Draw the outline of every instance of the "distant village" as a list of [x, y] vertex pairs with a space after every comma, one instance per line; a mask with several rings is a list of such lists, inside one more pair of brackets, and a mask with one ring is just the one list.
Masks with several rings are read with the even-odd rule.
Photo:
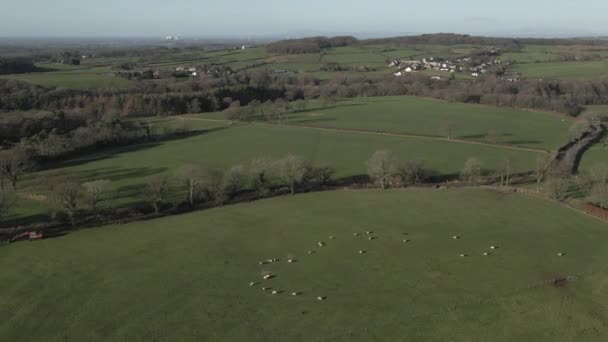
[[[448, 59], [432, 57], [424, 58], [421, 60], [401, 60], [397, 59], [390, 61], [387, 67], [396, 68], [397, 72], [393, 73], [394, 76], [399, 77], [411, 73], [427, 70], [433, 70], [454, 73], [469, 73], [473, 77], [478, 77], [489, 72], [494, 70], [498, 66], [502, 64], [502, 61], [496, 58], [501, 55], [501, 50], [494, 48], [486, 51], [480, 52], [470, 56], [460, 57], [452, 60]], [[519, 80], [517, 74], [501, 74], [500, 78], [510, 82]], [[429, 77], [434, 80], [440, 80], [441, 76], [435, 75]]]

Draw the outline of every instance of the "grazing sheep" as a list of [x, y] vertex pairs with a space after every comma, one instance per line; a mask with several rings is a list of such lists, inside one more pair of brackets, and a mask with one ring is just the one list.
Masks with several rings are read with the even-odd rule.
[[258, 282], [250, 282], [249, 286], [255, 286], [257, 283]]
[[490, 249], [494, 250], [499, 248], [496, 246], [491, 246]]
[[268, 291], [272, 288], [268, 287], [263, 287], [262, 290], [264, 291]]
[[318, 295], [317, 300], [322, 301], [323, 301], [327, 298], [325, 297], [319, 296]]
[[490, 255], [490, 253], [486, 252], [484, 252], [483, 255], [486, 256]]
[[454, 237], [452, 238], [456, 240], [461, 238], [460, 237], [455, 235], [456, 236], [452, 236]]
[[376, 239], [376, 237], [368, 237], [368, 240], [372, 240]]
[[357, 253], [361, 254], [365, 254], [366, 252], [367, 251], [359, 250], [359, 252]]
[[264, 261], [260, 261], [259, 264], [260, 265], [264, 265], [268, 263]]
[[460, 254], [460, 257], [465, 257], [468, 255], [466, 254]]
[[352, 234], [355, 236], [359, 236], [361, 234], [357, 233]]
[[314, 253], [314, 251], [310, 250], [308, 252], [309, 255]]
[[297, 296], [301, 293], [297, 292], [292, 292], [291, 295], [293, 296]]
[[408, 239], [404, 239], [403, 242], [407, 242], [406, 243], [411, 241]]
[[267, 280], [272, 278], [272, 275], [268, 274], [267, 274], [262, 277], [264, 278], [262, 279]]
[[324, 247], [326, 244], [323, 242], [318, 242], [318, 246], [320, 247]]
[[294, 259], [288, 259], [287, 263], [288, 262], [289, 263], [293, 263], [297, 261]]
[[563, 256], [566, 254], [561, 252], [556, 254], [559, 256]]
[[273, 296], [274, 295], [278, 294], [278, 291], [274, 290], [272, 292]]
[[373, 233], [372, 231], [366, 231], [366, 234], [369, 235]]
[[329, 239], [333, 239], [332, 240], [336, 238], [335, 236], [330, 236]]

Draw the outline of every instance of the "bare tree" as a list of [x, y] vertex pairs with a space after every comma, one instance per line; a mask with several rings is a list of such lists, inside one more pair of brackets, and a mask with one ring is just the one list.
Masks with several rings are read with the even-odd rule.
[[482, 174], [482, 165], [480, 161], [475, 157], [470, 157], [465, 163], [460, 173], [461, 179], [467, 181], [475, 181], [479, 180]]
[[400, 178], [403, 185], [406, 186], [420, 183], [424, 177], [424, 165], [422, 161], [412, 160], [399, 163], [397, 167], [397, 173]]
[[82, 186], [75, 178], [68, 176], [59, 176], [50, 180], [49, 187], [52, 202], [67, 214], [71, 225], [75, 227], [75, 217], [79, 208], [80, 200], [82, 198], [83, 190]]
[[0, 177], [9, 181], [13, 190], [16, 190], [18, 181], [23, 175], [32, 170], [34, 164], [28, 155], [24, 148], [18, 147], [11, 150], [0, 152]]
[[381, 188], [384, 189], [389, 185], [390, 178], [397, 170], [397, 161], [395, 157], [391, 151], [385, 150], [378, 150], [372, 154], [371, 158], [367, 162], [367, 172], [371, 179], [381, 184]]
[[211, 201], [222, 202], [223, 189], [224, 181], [223, 172], [219, 170], [210, 168], [206, 168], [204, 174], [204, 178], [202, 186], [202, 190], [206, 200]]
[[166, 175], [155, 175], [147, 178], [146, 177], [146, 181], [143, 193], [145, 199], [151, 203], [154, 209], [155, 213], [160, 212], [161, 205], [166, 199], [169, 193], [169, 186], [168, 179]]
[[203, 190], [203, 185], [206, 173], [205, 169], [199, 165], [185, 165], [176, 170], [176, 176], [178, 180], [182, 185], [186, 192], [186, 199], [190, 206], [194, 206], [199, 198]]
[[441, 124], [439, 128], [440, 129], [440, 133], [448, 139], [452, 139], [453, 132], [455, 127], [455, 124], [451, 122], [447, 121]]
[[249, 167], [249, 171], [252, 184], [253, 188], [261, 194], [263, 195], [267, 192], [271, 185], [272, 179], [272, 161], [266, 158], [255, 158], [251, 163]]
[[591, 167], [590, 171], [589, 172], [591, 179], [593, 182], [602, 183], [608, 183], [608, 163], [598, 163]]
[[323, 162], [325, 163], [322, 163], [318, 166], [314, 168], [314, 174], [317, 181], [320, 185], [326, 185], [330, 182], [333, 177], [335, 173], [335, 169], [332, 164], [328, 162]]
[[551, 177], [546, 181], [545, 185], [545, 189], [546, 195], [553, 199], [561, 201], [566, 200], [570, 186], [570, 182], [568, 179], [559, 177]]
[[9, 212], [12, 209], [16, 202], [16, 198], [15, 194], [13, 190], [5, 189], [0, 188], [0, 223], [2, 220]]
[[222, 185], [223, 193], [230, 199], [234, 198], [237, 194], [245, 188], [247, 183], [247, 175], [243, 166], [241, 165], [235, 165], [226, 171], [222, 179]]
[[596, 183], [592, 187], [588, 197], [589, 202], [593, 203], [603, 209], [608, 209], [608, 183]]
[[512, 171], [511, 162], [510, 158], [506, 157], [504, 160], [504, 168], [501, 174], [501, 185], [503, 185], [507, 187], [510, 185], [511, 181], [511, 173]]
[[277, 162], [277, 172], [280, 179], [289, 186], [291, 194], [294, 194], [298, 186], [304, 183], [311, 169], [310, 164], [305, 158], [294, 155], [289, 155]]
[[535, 173], [537, 192], [540, 192], [541, 188], [541, 183], [545, 177], [548, 169], [549, 167], [550, 160], [549, 155], [544, 154], [542, 155], [537, 156], [536, 160]]
[[92, 209], [95, 210], [97, 209], [97, 205], [103, 200], [105, 195], [112, 189], [112, 181], [105, 179], [107, 180], [97, 180], [83, 183], [82, 186], [84, 195]]

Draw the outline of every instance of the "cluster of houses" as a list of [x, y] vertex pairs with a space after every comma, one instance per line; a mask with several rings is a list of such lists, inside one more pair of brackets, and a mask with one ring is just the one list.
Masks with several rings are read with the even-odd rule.
[[[399, 70], [392, 75], [397, 76], [402, 76], [406, 74], [424, 70], [433, 70], [447, 72], [470, 72], [472, 77], [477, 77], [488, 72], [494, 66], [501, 64], [501, 61], [494, 57], [500, 55], [500, 51], [495, 49], [472, 56], [460, 57], [453, 60], [431, 57], [420, 60], [391, 60], [388, 66]], [[441, 76], [431, 76], [432, 79], [441, 79]]]
[[190, 76], [195, 77], [199, 75], [199, 73], [197, 67], [186, 67], [180, 66], [175, 68], [175, 72], [178, 73], [182, 74], [186, 74]]

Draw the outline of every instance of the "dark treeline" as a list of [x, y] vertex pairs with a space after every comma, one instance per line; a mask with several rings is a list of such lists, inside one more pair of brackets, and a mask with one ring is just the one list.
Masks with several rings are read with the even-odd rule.
[[353, 45], [359, 41], [355, 38], [350, 36], [340, 36], [338, 37], [317, 37], [298, 39], [287, 40], [271, 43], [266, 46], [268, 52], [275, 53], [297, 54], [310, 53], [317, 53], [322, 51], [322, 50], [334, 47], [340, 47]]
[[34, 72], [39, 70], [33, 63], [32, 59], [23, 57], [5, 58], [0, 57], [0, 75], [15, 74]]
[[415, 36], [406, 36], [365, 40], [360, 42], [363, 44], [390, 44], [407, 45], [426, 44], [449, 45], [457, 45], [457, 44], [493, 46], [516, 49], [523, 45], [608, 45], [608, 41], [603, 40], [575, 39], [555, 39], [533, 38], [502, 38], [475, 36], [446, 33], [438, 34], [427, 34]]

